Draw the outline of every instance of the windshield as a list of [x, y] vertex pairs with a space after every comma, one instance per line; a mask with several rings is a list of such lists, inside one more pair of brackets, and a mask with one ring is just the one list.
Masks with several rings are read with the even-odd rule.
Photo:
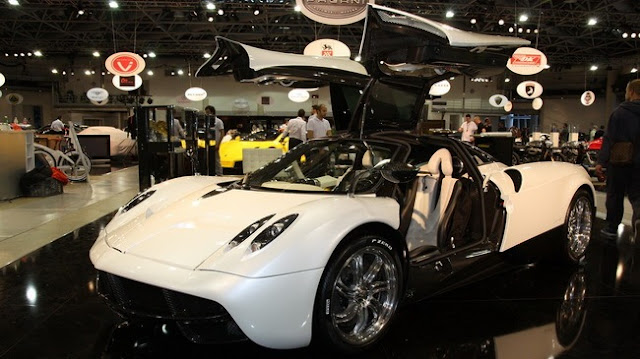
[[355, 193], [374, 192], [382, 182], [380, 173], [377, 169], [392, 158], [397, 149], [397, 145], [382, 143], [367, 143], [356, 140], [329, 140], [325, 141], [312, 141], [306, 144], [296, 146], [293, 150], [249, 175], [244, 184], [254, 188], [264, 188], [291, 191], [348, 193], [355, 180]]
[[249, 141], [270, 141], [274, 140], [278, 137], [280, 133], [278, 131], [274, 130], [270, 130], [266, 131], [261, 131], [250, 134], [242, 137], [242, 140]]

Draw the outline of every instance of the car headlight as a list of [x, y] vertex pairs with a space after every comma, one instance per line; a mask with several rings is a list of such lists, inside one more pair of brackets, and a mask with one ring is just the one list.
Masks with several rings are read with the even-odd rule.
[[252, 242], [250, 248], [252, 252], [258, 251], [271, 242], [293, 223], [293, 221], [297, 218], [298, 214], [292, 214], [278, 220], [262, 231]]
[[259, 220], [253, 223], [244, 229], [230, 241], [228, 245], [232, 248], [240, 244], [247, 238], [257, 231], [261, 227], [270, 219], [275, 215], [272, 214]]
[[120, 213], [124, 213], [128, 211], [142, 202], [151, 196], [157, 191], [154, 190], [150, 190], [152, 191], [148, 191], [142, 192], [138, 194], [131, 200], [125, 205], [122, 208]]

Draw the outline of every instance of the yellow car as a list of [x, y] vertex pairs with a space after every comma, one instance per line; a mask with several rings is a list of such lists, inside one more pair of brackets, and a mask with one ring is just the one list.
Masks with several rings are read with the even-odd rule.
[[275, 130], [266, 130], [243, 136], [237, 136], [236, 138], [221, 144], [219, 152], [220, 156], [221, 164], [223, 168], [232, 168], [242, 171], [243, 149], [248, 148], [279, 148], [284, 153], [288, 151], [288, 146], [289, 138], [287, 137], [283, 139], [282, 135], [283, 134]]

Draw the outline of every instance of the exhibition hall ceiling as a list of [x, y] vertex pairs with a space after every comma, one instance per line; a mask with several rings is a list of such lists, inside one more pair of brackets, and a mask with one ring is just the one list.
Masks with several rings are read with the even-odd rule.
[[[141, 1], [119, 0], [117, 9], [110, 8], [108, 0], [16, 0], [20, 5], [10, 5], [8, 0], [0, 0], [0, 65], [24, 61], [37, 49], [47, 58], [67, 58], [90, 57], [94, 51], [107, 56], [115, 51], [154, 52], [159, 57], [181, 57], [200, 60], [204, 53], [214, 51], [214, 36], [222, 36], [255, 46], [278, 51], [301, 53], [309, 42], [322, 38], [334, 38], [346, 43], [355, 55], [358, 48], [363, 27], [363, 21], [349, 25], [333, 26], [316, 23], [293, 9], [296, 1], [282, 0], [250, 1], [211, 1], [215, 8], [206, 1]], [[394, 0], [380, 0], [375, 3], [399, 9], [463, 29], [484, 33], [520, 36], [528, 39], [547, 55], [551, 65], [581, 65], [618, 66], [640, 63], [640, 0], [542, 0], [538, 1], [472, 0], [442, 1]], [[446, 17], [446, 11], [452, 11], [453, 17]], [[529, 19], [519, 19], [524, 13]]]

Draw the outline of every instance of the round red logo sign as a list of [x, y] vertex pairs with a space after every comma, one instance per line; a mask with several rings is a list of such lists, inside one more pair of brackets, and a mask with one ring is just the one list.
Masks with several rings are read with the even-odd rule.
[[105, 66], [108, 71], [115, 75], [124, 76], [133, 76], [143, 71], [146, 65], [144, 59], [140, 56], [134, 53], [126, 52], [119, 52], [108, 57], [105, 62]]

